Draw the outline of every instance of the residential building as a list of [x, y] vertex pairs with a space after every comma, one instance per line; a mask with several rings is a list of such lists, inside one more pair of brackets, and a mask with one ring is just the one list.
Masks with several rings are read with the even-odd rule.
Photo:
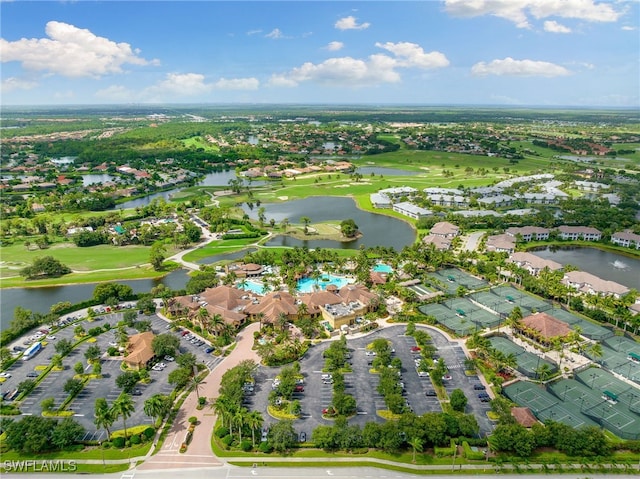
[[605, 280], [586, 272], [580, 271], [572, 271], [566, 273], [562, 281], [566, 285], [571, 287], [583, 293], [606, 296], [610, 295], [618, 298], [630, 291], [628, 287], [612, 281]]
[[560, 270], [563, 266], [561, 264], [554, 261], [541, 258], [533, 254], [525, 252], [515, 252], [510, 255], [507, 261], [515, 264], [519, 267], [525, 269], [534, 275], [538, 275], [545, 267], [552, 271]]
[[489, 251], [513, 253], [515, 250], [515, 239], [507, 234], [503, 234], [499, 235], [493, 235], [488, 237], [486, 243], [486, 250]]
[[598, 229], [590, 227], [580, 226], [572, 226], [562, 225], [557, 228], [559, 233], [559, 237], [564, 240], [575, 240], [594, 241], [598, 241], [602, 238], [602, 233]]
[[527, 226], [523, 227], [511, 227], [506, 230], [506, 234], [515, 238], [519, 234], [523, 241], [528, 242], [534, 240], [539, 241], [543, 240], [547, 240], [549, 237], [550, 230], [546, 228], [539, 227], [533, 226]]
[[611, 239], [612, 242], [620, 246], [633, 248], [640, 249], [640, 235], [632, 232], [631, 230], [626, 230], [612, 234]]
[[460, 228], [457, 226], [449, 222], [444, 221], [442, 222], [438, 222], [433, 225], [430, 231], [430, 234], [444, 238], [454, 238], [460, 234]]
[[431, 215], [433, 214], [433, 212], [424, 208], [420, 207], [409, 202], [401, 202], [393, 205], [393, 210], [404, 215], [412, 218], [417, 220]]

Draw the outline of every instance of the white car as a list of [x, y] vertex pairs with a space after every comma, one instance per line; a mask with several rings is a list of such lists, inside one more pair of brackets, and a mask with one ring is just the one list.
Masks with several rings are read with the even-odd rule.
[[0, 378], [11, 378], [12, 376], [11, 374], [6, 372], [2, 372], [1, 374], [0, 372]]
[[113, 347], [117, 347], [118, 345], [118, 343], [116, 342], [109, 342], [109, 346]]
[[333, 379], [332, 374], [322, 374], [321, 379], [324, 380], [331, 380]]
[[165, 357], [164, 355], [164, 360], [166, 360], [166, 361], [170, 362], [174, 361], [174, 358], [172, 356], [166, 355]]
[[57, 337], [53, 335], [50, 335], [46, 336], [46, 339], [51, 340], [55, 340], [56, 338]]
[[365, 354], [367, 356], [375, 356], [378, 354], [374, 351], [366, 351]]

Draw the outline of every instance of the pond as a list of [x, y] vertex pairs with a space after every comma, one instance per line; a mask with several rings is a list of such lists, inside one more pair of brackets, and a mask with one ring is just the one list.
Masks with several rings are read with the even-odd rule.
[[82, 176], [83, 186], [89, 186], [95, 184], [102, 184], [114, 181], [115, 177], [109, 174], [88, 174]]
[[[272, 217], [278, 224], [286, 217], [291, 224], [300, 224], [300, 218], [306, 216], [314, 223], [330, 221], [340, 222], [345, 219], [353, 219], [364, 236], [354, 241], [344, 243], [331, 240], [299, 240], [283, 235], [276, 236], [267, 242], [265, 246], [305, 246], [309, 248], [327, 248], [358, 249], [361, 245], [366, 247], [383, 246], [392, 247], [398, 251], [414, 242], [416, 238], [416, 232], [409, 224], [399, 219], [358, 209], [354, 200], [348, 197], [310, 197], [305, 199], [289, 201], [282, 203], [262, 203], [261, 206], [265, 208], [265, 214], [267, 223]], [[257, 220], [258, 208], [250, 209], [244, 204], [243, 209], [252, 218]]]
[[[13, 318], [14, 307], [21, 306], [34, 312], [47, 313], [53, 304], [67, 300], [73, 304], [81, 302], [91, 298], [97, 283], [84, 284], [31, 288], [10, 288], [1, 290], [0, 315], [0, 329], [4, 330]], [[160, 279], [146, 279], [122, 281], [117, 281], [117, 283], [130, 285], [136, 293], [147, 292], [159, 284], [163, 284], [171, 289], [183, 289], [189, 278], [186, 270], [179, 269]]]
[[564, 265], [569, 264], [575, 266], [581, 270], [592, 274], [606, 280], [613, 281], [631, 288], [640, 289], [640, 258], [629, 257], [616, 253], [593, 248], [583, 247], [571, 247], [554, 249], [546, 248], [542, 250], [534, 251], [530, 251], [535, 255], [542, 258], [552, 260]]

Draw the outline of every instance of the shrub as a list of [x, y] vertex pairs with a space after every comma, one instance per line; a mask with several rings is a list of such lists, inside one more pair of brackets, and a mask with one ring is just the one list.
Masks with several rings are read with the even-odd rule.
[[123, 437], [115, 437], [112, 442], [114, 447], [119, 448], [123, 448], [125, 445], [125, 438]]
[[218, 427], [215, 433], [217, 437], [222, 438], [228, 435], [229, 433], [229, 431], [227, 427], [221, 426], [222, 427]]
[[483, 452], [479, 451], [472, 451], [471, 447], [467, 441], [463, 441], [462, 444], [463, 449], [465, 458], [467, 459], [474, 460], [483, 460], [485, 457]]
[[149, 427], [144, 430], [143, 434], [147, 440], [152, 438], [155, 434], [155, 430], [153, 427]]
[[244, 452], [248, 452], [251, 451], [252, 447], [252, 445], [251, 441], [245, 440], [241, 442], [241, 448]]
[[188, 422], [191, 424], [195, 424], [199, 421], [198, 420], [196, 416], [191, 416], [190, 418], [189, 416]]
[[103, 449], [109, 449], [111, 447], [112, 443], [109, 441], [103, 441], [101, 445]]
[[258, 448], [260, 452], [268, 454], [272, 452], [273, 449], [271, 445], [266, 441], [262, 442], [261, 442]]
[[226, 446], [224, 447], [229, 448], [231, 445], [233, 441], [233, 437], [229, 434], [222, 438], [222, 443]]
[[131, 445], [137, 445], [141, 443], [141, 439], [139, 435], [137, 434], [135, 434], [130, 437], [130, 441]]

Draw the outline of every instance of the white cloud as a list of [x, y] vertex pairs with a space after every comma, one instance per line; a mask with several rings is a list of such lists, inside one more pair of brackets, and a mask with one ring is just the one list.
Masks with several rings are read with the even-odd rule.
[[535, 76], [550, 77], [565, 76], [572, 73], [564, 67], [549, 62], [529, 60], [515, 60], [512, 58], [508, 57], [502, 60], [495, 59], [489, 63], [481, 62], [474, 65], [471, 70], [472, 74], [476, 76], [485, 76], [489, 75], [504, 76], [513, 76], [526, 77]]
[[360, 30], [367, 29], [371, 24], [367, 22], [359, 24], [357, 23], [357, 19], [353, 16], [349, 16], [339, 19], [334, 25], [336, 29], [343, 30]]
[[407, 67], [414, 67], [428, 69], [445, 67], [449, 65], [449, 61], [445, 55], [436, 51], [425, 53], [423, 49], [420, 45], [414, 43], [406, 42], [393, 43], [389, 42], [385, 43], [376, 43], [376, 46], [389, 51], [396, 56], [398, 66]]
[[255, 78], [248, 78], [228, 79], [222, 78], [213, 84], [216, 89], [235, 90], [254, 90], [258, 89], [259, 85], [259, 80]]
[[256, 29], [258, 30], [251, 30], [246, 33], [246, 34], [250, 36], [262, 33], [262, 30], [260, 29]]
[[38, 84], [35, 82], [14, 77], [10, 77], [5, 79], [4, 79], [0, 85], [0, 90], [3, 93], [7, 93], [11, 91], [20, 90], [29, 90], [36, 87]]
[[98, 78], [104, 75], [123, 72], [123, 65], [128, 64], [138, 65], [157, 64], [157, 60], [149, 61], [139, 56], [139, 51], [134, 49], [127, 43], [118, 43], [103, 37], [99, 37], [86, 29], [81, 29], [69, 24], [55, 21], [49, 21], [46, 26], [45, 32], [49, 38], [31, 39], [22, 38], [16, 41], [8, 41], [0, 38], [0, 56], [3, 62], [19, 61], [25, 69], [33, 71], [41, 71], [73, 78], [82, 77], [91, 77]]
[[274, 74], [269, 82], [270, 86], [294, 87], [304, 82], [312, 82], [349, 87], [358, 87], [401, 82], [401, 76], [396, 69], [403, 68], [417, 68], [426, 69], [441, 68], [449, 65], [448, 59], [439, 52], [426, 53], [419, 45], [411, 43], [379, 43], [375, 45], [392, 53], [395, 57], [384, 54], [374, 54], [365, 59], [359, 59], [348, 57], [330, 58], [319, 64], [308, 62], [283, 74]]
[[635, 27], [631, 26], [623, 26], [621, 29], [624, 31], [635, 31], [636, 29]]
[[337, 41], [333, 41], [329, 43], [325, 48], [330, 51], [336, 51], [340, 50], [344, 47], [344, 43], [342, 42]]
[[168, 73], [165, 79], [148, 88], [143, 92], [143, 96], [156, 98], [169, 99], [176, 97], [184, 97], [202, 95], [208, 93], [214, 85], [205, 83], [204, 75], [195, 73], [178, 74], [176, 73]]
[[285, 38], [284, 37], [284, 36], [279, 28], [275, 28], [269, 33], [265, 35], [266, 38], [275, 39]]
[[612, 3], [598, 3], [594, 0], [445, 0], [445, 10], [454, 17], [473, 17], [491, 15], [506, 19], [514, 23], [520, 28], [530, 28], [529, 15], [537, 19], [552, 17], [571, 18], [593, 22], [615, 22], [623, 13], [616, 10]]
[[571, 33], [571, 29], [555, 21], [545, 21], [543, 25], [545, 31], [553, 33], [562, 33], [564, 34]]

